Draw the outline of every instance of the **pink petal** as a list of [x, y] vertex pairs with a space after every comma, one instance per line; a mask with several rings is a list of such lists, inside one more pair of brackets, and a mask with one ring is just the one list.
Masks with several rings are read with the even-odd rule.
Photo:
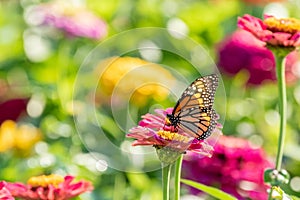
[[74, 177], [69, 175], [67, 177], [66, 175], [64, 179], [65, 181], [63, 183], [64, 187], [65, 187], [71, 184], [71, 183], [74, 179]]
[[49, 200], [55, 200], [55, 189], [53, 185], [49, 185], [48, 187], [47, 198]]
[[267, 41], [269, 44], [276, 45], [282, 45], [287, 46], [288, 44], [288, 40], [291, 36], [292, 35], [288, 33], [276, 32], [278, 33], [273, 33], [273, 38]]
[[166, 130], [170, 130], [169, 129], [166, 125], [165, 127], [165, 122], [166, 116], [167, 114], [171, 114], [173, 110], [173, 108], [167, 108], [166, 110], [160, 109], [155, 109], [155, 113], [156, 111], [157, 115], [150, 114], [148, 113], [142, 116], [142, 120], [139, 122], [139, 126], [141, 126], [149, 128], [155, 130], [159, 130], [163, 128]]
[[1, 181], [0, 184], [0, 199], [5, 200], [14, 200], [13, 196], [12, 195], [6, 187], [7, 183], [3, 181]]
[[25, 184], [19, 183], [7, 183], [6, 188], [9, 190], [12, 195], [18, 197], [25, 193], [26, 193], [27, 189], [27, 186], [23, 185]]
[[164, 145], [163, 143], [159, 143], [157, 140], [153, 139], [152, 140], [150, 139], [148, 140], [135, 140], [132, 144], [132, 146], [138, 146], [142, 145], [140, 146], [155, 145]]
[[135, 127], [129, 130], [129, 134], [126, 135], [126, 137], [138, 139], [142, 139], [152, 137], [156, 134], [155, 133], [153, 130], [146, 128], [145, 128], [141, 126], [136, 126], [138, 127]]
[[250, 32], [259, 39], [263, 41], [266, 41], [272, 38], [272, 32], [268, 30], [267, 30], [266, 26], [261, 19], [254, 17], [250, 15], [247, 14], [242, 17], [238, 17], [238, 27]]
[[299, 38], [295, 41], [294, 46], [296, 47], [300, 46], [300, 38]]
[[264, 19], [275, 17], [272, 15], [264, 14]]
[[165, 118], [167, 114], [171, 114], [173, 110], [173, 108], [171, 107], [164, 110], [165, 109], [155, 109], [154, 111], [161, 116], [162, 120], [163, 119]]
[[290, 39], [293, 43], [293, 46], [298, 47], [296, 46], [300, 46], [299, 42], [300, 44], [300, 32], [298, 32], [294, 34]]
[[288, 40], [291, 36], [291, 34], [289, 33], [279, 32], [275, 32], [277, 33], [273, 33], [274, 39], [278, 40], [278, 41], [283, 43], [284, 41]]
[[84, 181], [80, 181], [80, 182], [73, 184], [68, 187], [69, 192], [68, 197], [73, 197], [78, 195], [86, 191], [91, 191], [93, 188], [90, 183]]
[[130, 129], [130, 133], [126, 135], [126, 137], [138, 139], [132, 143], [133, 146], [142, 145], [163, 145], [162, 139], [159, 138], [153, 130], [139, 126], [137, 127], [133, 127], [135, 128]]
[[260, 19], [247, 14], [242, 17], [238, 17], [238, 27], [239, 27], [250, 32], [261, 31], [266, 30], [266, 27], [262, 20]]
[[142, 116], [142, 120], [139, 123], [140, 126], [156, 129], [157, 129], [161, 128], [164, 124], [164, 122], [165, 116], [163, 119], [162, 117], [147, 113], [147, 114]]
[[76, 183], [72, 184], [71, 183], [74, 179], [74, 177], [72, 176], [66, 176], [65, 179], [65, 181], [59, 185], [59, 189], [58, 187], [55, 192], [56, 192], [59, 199], [56, 200], [58, 200], [62, 197], [65, 197], [61, 199], [68, 199], [76, 196], [87, 191], [89, 191], [93, 190], [93, 187], [90, 182], [84, 181], [80, 181]]
[[[31, 193], [33, 194], [37, 194], [38, 196], [37, 200], [38, 199], [44, 200], [48, 200], [48, 199], [47, 195], [45, 191], [45, 188], [41, 187], [39, 187], [37, 188], [35, 193]], [[49, 200], [53, 200], [54, 199], [49, 199]]]

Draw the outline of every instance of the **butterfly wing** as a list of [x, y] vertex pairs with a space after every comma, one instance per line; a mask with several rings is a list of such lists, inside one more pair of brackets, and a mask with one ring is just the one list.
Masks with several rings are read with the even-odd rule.
[[216, 125], [216, 121], [217, 117], [216, 113], [214, 109], [208, 110], [192, 109], [194, 110], [189, 109], [183, 111], [180, 117], [180, 122], [178, 123], [178, 127], [180, 128], [186, 133], [200, 140], [206, 139], [206, 138], [210, 136]]
[[181, 97], [174, 108], [172, 114], [174, 118], [178, 120], [177, 126], [190, 135], [199, 139], [204, 139], [209, 136], [216, 125], [216, 121], [217, 117], [216, 113], [213, 108], [214, 97], [218, 83], [218, 76], [214, 74], [208, 76], [202, 77], [195, 80], [183, 93]]

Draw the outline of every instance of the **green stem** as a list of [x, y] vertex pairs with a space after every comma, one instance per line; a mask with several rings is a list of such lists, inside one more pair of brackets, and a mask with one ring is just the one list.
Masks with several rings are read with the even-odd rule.
[[167, 165], [163, 163], [162, 164], [162, 176], [163, 192], [163, 200], [169, 200], [169, 192], [170, 188], [169, 183], [170, 185], [170, 180], [171, 166], [173, 165], [167, 164]]
[[[283, 55], [279, 53], [277, 55], [275, 52], [276, 64], [276, 70], [278, 86], [279, 104], [280, 124], [277, 153], [276, 158], [276, 165], [275, 167], [277, 171], [280, 171], [281, 169], [282, 160], [283, 156], [284, 143], [286, 132], [286, 115], [287, 101], [286, 92], [285, 71], [285, 60], [286, 62], [285, 56], [287, 55]], [[269, 195], [269, 200], [272, 200], [272, 197], [273, 189], [271, 189]]]
[[282, 162], [283, 152], [284, 143], [286, 132], [286, 115], [287, 101], [286, 92], [285, 73], [285, 61], [286, 61], [285, 57], [277, 56], [276, 59], [277, 67], [276, 65], [276, 70], [278, 82], [279, 100], [279, 104], [280, 124], [280, 130], [279, 134], [278, 147], [276, 161], [276, 170], [280, 171]]
[[181, 169], [182, 165], [183, 155], [179, 155], [181, 156], [177, 159], [175, 167], [175, 200], [179, 200], [180, 198], [180, 185], [181, 173]]

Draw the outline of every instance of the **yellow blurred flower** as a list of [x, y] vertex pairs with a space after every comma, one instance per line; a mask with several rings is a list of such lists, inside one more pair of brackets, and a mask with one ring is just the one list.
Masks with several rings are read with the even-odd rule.
[[3, 152], [7, 150], [12, 148], [14, 145], [14, 137], [16, 130], [16, 126], [15, 122], [10, 120], [6, 120], [1, 124], [0, 131], [0, 152]]
[[169, 89], [175, 84], [175, 79], [170, 72], [159, 65], [154, 63], [151, 63], [141, 59], [132, 57], [111, 57], [101, 62], [97, 68], [97, 74], [99, 79], [97, 91], [97, 97], [100, 104], [104, 103], [105, 101], [110, 100], [111, 95], [114, 95], [115, 100], [129, 100], [136, 105], [142, 106], [151, 98], [157, 101], [161, 101], [165, 99], [169, 94]]
[[4, 152], [11, 149], [15, 148], [17, 150], [21, 150], [26, 152], [26, 151], [31, 149], [31, 148], [35, 143], [41, 139], [41, 135], [40, 130], [32, 126], [23, 124], [24, 125], [17, 125], [14, 121], [10, 120], [6, 120], [1, 124], [0, 131], [0, 152]]

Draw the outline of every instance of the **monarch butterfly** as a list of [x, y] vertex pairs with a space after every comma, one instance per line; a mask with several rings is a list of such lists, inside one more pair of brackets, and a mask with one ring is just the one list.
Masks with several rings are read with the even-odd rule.
[[176, 132], [179, 128], [191, 136], [200, 140], [206, 139], [211, 133], [214, 129], [216, 125], [217, 115], [213, 107], [214, 98], [217, 86], [218, 86], [218, 77], [215, 73], [207, 76], [201, 77], [192, 82], [183, 93], [180, 98], [177, 102], [171, 114], [167, 114], [165, 122], [165, 125], [171, 126]]

